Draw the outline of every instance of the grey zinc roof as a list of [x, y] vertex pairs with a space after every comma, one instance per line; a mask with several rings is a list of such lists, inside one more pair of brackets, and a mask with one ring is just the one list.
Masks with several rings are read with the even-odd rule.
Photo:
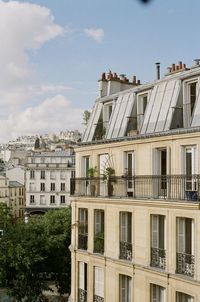
[[17, 181], [9, 181], [9, 187], [21, 187], [24, 185], [22, 184]]

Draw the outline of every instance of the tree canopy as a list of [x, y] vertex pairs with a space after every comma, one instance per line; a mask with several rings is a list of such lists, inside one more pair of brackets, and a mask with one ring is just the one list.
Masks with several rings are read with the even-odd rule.
[[5, 229], [4, 234], [0, 240], [0, 280], [1, 286], [6, 287], [10, 296], [14, 298], [16, 302], [39, 302], [46, 301], [42, 291], [49, 289], [48, 283], [48, 279], [53, 280], [60, 294], [69, 293], [70, 291], [71, 259], [70, 252], [68, 248], [71, 241], [71, 212], [69, 208], [67, 209], [50, 211], [43, 216], [31, 217], [27, 223], [21, 220], [7, 225]]

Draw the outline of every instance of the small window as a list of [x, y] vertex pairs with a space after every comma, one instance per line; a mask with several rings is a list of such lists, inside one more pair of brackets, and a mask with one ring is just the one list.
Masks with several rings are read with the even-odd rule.
[[61, 191], [65, 191], [65, 183], [61, 183]]
[[41, 191], [45, 191], [45, 183], [41, 183], [40, 185], [40, 189]]
[[119, 302], [131, 302], [131, 277], [125, 275], [121, 275], [120, 273], [119, 278]]
[[35, 171], [34, 170], [30, 170], [30, 179], [35, 179]]
[[35, 202], [35, 196], [34, 195], [30, 195], [30, 204], [34, 204]]
[[165, 288], [164, 288], [160, 286], [155, 284], [151, 284], [150, 286], [151, 296], [151, 300], [149, 301], [154, 302], [165, 302]]
[[40, 205], [46, 205], [45, 195], [40, 195]]
[[66, 196], [62, 195], [61, 194], [60, 199], [61, 204], [65, 204], [65, 197]]
[[41, 179], [45, 179], [45, 171], [41, 171]]
[[176, 302], [194, 302], [194, 298], [191, 296], [187, 294], [180, 292], [176, 292]]
[[55, 183], [51, 183], [51, 191], [55, 191]]
[[51, 204], [55, 204], [55, 195], [51, 195], [50, 198], [50, 202]]

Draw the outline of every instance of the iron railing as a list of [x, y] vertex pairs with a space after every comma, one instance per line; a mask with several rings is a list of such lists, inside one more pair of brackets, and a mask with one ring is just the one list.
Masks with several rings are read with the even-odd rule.
[[170, 175], [164, 176], [158, 175], [144, 176], [122, 176], [110, 177], [109, 181], [101, 177], [97, 178], [71, 178], [71, 195], [76, 196], [114, 197], [119, 198], [123, 197], [126, 198], [157, 199], [178, 200], [195, 201], [199, 201], [200, 189], [200, 175]]
[[100, 296], [96, 295], [94, 295], [94, 297], [93, 302], [104, 302], [104, 298]]
[[183, 274], [192, 277], [194, 276], [194, 269], [195, 259], [194, 255], [183, 253], [177, 253], [176, 256], [176, 264], [177, 262], [176, 268], [176, 272], [179, 274]]
[[80, 288], [78, 290], [78, 302], [87, 302], [87, 291]]
[[88, 234], [80, 234], [82, 233], [78, 234], [78, 249], [87, 250], [88, 246]]
[[165, 269], [166, 267], [166, 251], [165, 249], [157, 248], [151, 248], [151, 265], [152, 267], [156, 267], [161, 269]]
[[122, 259], [131, 261], [132, 259], [132, 243], [127, 242], [123, 241], [120, 241], [120, 253], [119, 258]]

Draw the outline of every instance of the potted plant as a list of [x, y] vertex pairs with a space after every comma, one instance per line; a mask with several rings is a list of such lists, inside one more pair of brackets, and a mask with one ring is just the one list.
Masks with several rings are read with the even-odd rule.
[[105, 168], [105, 169], [103, 173], [103, 180], [104, 178], [107, 182], [107, 188], [108, 196], [113, 196], [113, 182], [115, 181], [113, 177], [115, 176], [115, 171], [112, 167], [109, 167]]
[[89, 179], [90, 192], [91, 196], [95, 196], [96, 188], [96, 181], [93, 179], [96, 175], [98, 171], [96, 166], [94, 167], [92, 167], [88, 168], [87, 172], [87, 176], [90, 180]]

